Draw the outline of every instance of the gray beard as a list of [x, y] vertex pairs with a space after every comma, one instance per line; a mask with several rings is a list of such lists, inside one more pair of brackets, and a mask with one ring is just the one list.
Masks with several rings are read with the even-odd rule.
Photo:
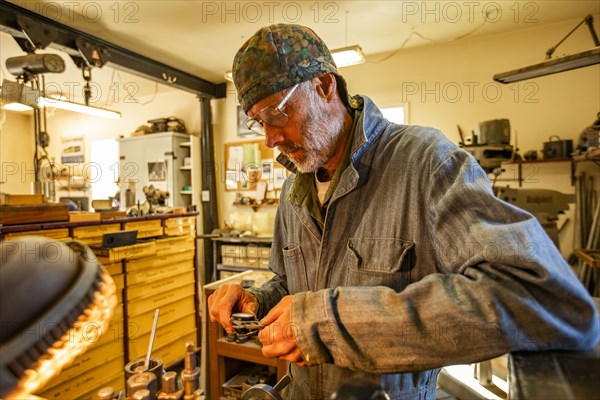
[[304, 159], [298, 160], [290, 159], [296, 166], [299, 171], [303, 173], [310, 173], [314, 172], [323, 166], [335, 153], [338, 138], [343, 126], [344, 121], [341, 119], [330, 119], [315, 101], [309, 101], [308, 111], [307, 112], [308, 118], [305, 124], [304, 139], [301, 145], [304, 154]]

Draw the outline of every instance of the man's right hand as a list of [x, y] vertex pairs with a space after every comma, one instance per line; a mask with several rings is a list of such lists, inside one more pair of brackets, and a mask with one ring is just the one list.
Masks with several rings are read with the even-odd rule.
[[237, 308], [238, 312], [256, 314], [258, 307], [258, 303], [255, 297], [250, 293], [243, 289], [240, 285], [234, 284], [224, 284], [208, 298], [208, 311], [211, 321], [220, 323], [229, 335], [234, 332], [230, 320], [233, 309]]

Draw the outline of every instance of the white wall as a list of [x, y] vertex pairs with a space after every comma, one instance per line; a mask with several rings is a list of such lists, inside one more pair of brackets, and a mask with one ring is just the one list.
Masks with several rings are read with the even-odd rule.
[[27, 194], [31, 193], [34, 178], [33, 167], [33, 153], [35, 145], [35, 141], [33, 133], [33, 120], [31, 115], [8, 111], [0, 107], [0, 143], [0, 192], [16, 194]]
[[[369, 95], [379, 106], [391, 106], [408, 102], [409, 123], [432, 126], [442, 130], [454, 143], [459, 141], [457, 124], [466, 132], [477, 131], [479, 122], [492, 119], [508, 118], [511, 124], [513, 144], [518, 137], [517, 145], [522, 154], [528, 150], [540, 150], [551, 135], [557, 135], [564, 139], [573, 139], [575, 144], [583, 128], [591, 124], [600, 108], [600, 65], [508, 85], [499, 84], [492, 80], [492, 75], [544, 61], [545, 50], [555, 44], [580, 21], [571, 20], [547, 26], [535, 26], [525, 30], [465, 39], [459, 41], [401, 50], [394, 56], [380, 63], [388, 54], [371, 55], [363, 65], [340, 69], [340, 73], [345, 76], [351, 93]], [[567, 193], [574, 193], [571, 184], [569, 163], [558, 164], [528, 165], [526, 187], [555, 189]], [[236, 126], [234, 89], [230, 85], [226, 101], [216, 101], [217, 161], [223, 163], [222, 144], [228, 141], [238, 140], [235, 133]], [[593, 45], [588, 30], [580, 28], [557, 50], [556, 55], [569, 54], [590, 49]], [[231, 214], [252, 213], [232, 206], [234, 193], [224, 192], [222, 183], [219, 188], [220, 221], [231, 220]], [[567, 256], [571, 249], [573, 218], [572, 211], [567, 216], [570, 220], [560, 237], [563, 254]], [[509, 167], [503, 178], [512, 178], [511, 186], [516, 186], [514, 179], [517, 170]], [[599, 16], [595, 16], [596, 24], [600, 20]]]

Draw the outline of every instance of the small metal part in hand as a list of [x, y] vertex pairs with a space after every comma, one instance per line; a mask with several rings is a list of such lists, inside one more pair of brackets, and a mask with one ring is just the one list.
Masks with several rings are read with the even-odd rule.
[[259, 330], [263, 329], [264, 327], [256, 318], [253, 314], [247, 313], [235, 313], [231, 315], [230, 321], [236, 334], [241, 335], [245, 335], [252, 336], [257, 334]]

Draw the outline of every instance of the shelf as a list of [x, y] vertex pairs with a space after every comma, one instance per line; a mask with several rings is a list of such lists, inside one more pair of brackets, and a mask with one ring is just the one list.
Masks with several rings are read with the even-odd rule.
[[576, 156], [572, 157], [574, 161], [600, 161], [600, 148], [595, 148], [597, 149], [591, 149], [587, 151], [583, 154]]
[[191, 195], [194, 193], [191, 191], [180, 191], [180, 194]]
[[180, 147], [191, 147], [191, 142], [182, 142], [181, 144], [180, 142]]
[[256, 211], [260, 208], [270, 206], [278, 206], [278, 202], [279, 202], [276, 198], [275, 201], [272, 203], [251, 204], [244, 204], [236, 203], [232, 204], [235, 206], [244, 207], [250, 207], [254, 210], [252, 211]]
[[573, 158], [558, 158], [556, 159], [550, 159], [530, 160], [514, 160], [506, 164], [528, 164], [543, 163], [564, 162], [571, 162]]
[[180, 170], [185, 171], [191, 171], [192, 169], [192, 167], [190, 166], [184, 166], [180, 167]]
[[[523, 168], [528, 169], [528, 167], [522, 167], [525, 165], [535, 165], [557, 163], [570, 163], [571, 179], [571, 183], [574, 187], [575, 178], [574, 177], [575, 173], [574, 160], [573, 158], [556, 158], [558, 159], [534, 160], [515, 160], [501, 164], [501, 166], [512, 165], [517, 165], [517, 176], [516, 180], [511, 179], [508, 181], [514, 181], [518, 182], [519, 187], [522, 187], [523, 183], [526, 178], [523, 177]], [[503, 180], [497, 179], [496, 182], [499, 182]]]
[[233, 266], [231, 265], [217, 264], [217, 270], [222, 271], [228, 271], [243, 272], [247, 270], [252, 269], [251, 267]]

